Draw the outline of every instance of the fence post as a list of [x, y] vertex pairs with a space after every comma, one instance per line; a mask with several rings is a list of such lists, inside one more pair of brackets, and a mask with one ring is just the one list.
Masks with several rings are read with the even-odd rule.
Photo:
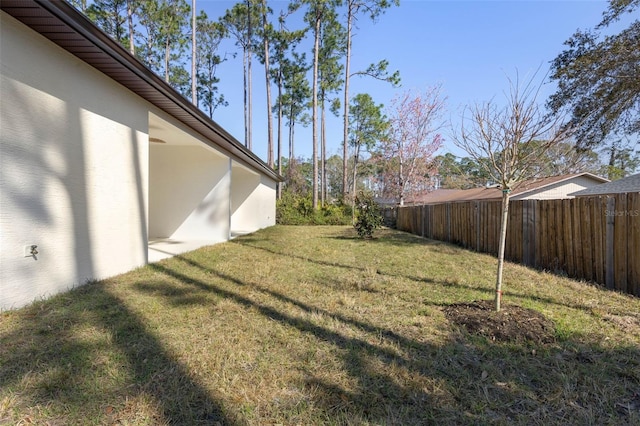
[[452, 241], [451, 236], [451, 203], [447, 203], [446, 206], [447, 206], [446, 211], [446, 222], [447, 242], [451, 242]]
[[475, 216], [476, 240], [475, 246], [474, 248], [477, 253], [479, 251], [480, 243], [480, 214], [479, 203], [478, 201], [474, 201]]
[[536, 207], [535, 209], [536, 200], [523, 200], [523, 257], [525, 265], [530, 266], [535, 266], [535, 238], [536, 234], [535, 223], [535, 219]]
[[606, 219], [606, 228], [605, 269], [605, 284], [608, 289], [612, 289], [615, 287], [614, 274], [615, 265], [614, 262], [614, 253], [615, 245], [614, 247], [615, 238], [614, 240], [615, 222], [615, 198], [609, 196], [607, 199], [606, 211], [604, 212]]

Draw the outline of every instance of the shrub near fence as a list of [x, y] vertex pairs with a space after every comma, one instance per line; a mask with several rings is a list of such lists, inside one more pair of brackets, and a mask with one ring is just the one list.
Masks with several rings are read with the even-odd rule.
[[[505, 258], [511, 261], [556, 272], [563, 272], [572, 277], [595, 282], [608, 288], [640, 296], [640, 192], [631, 193], [557, 200], [519, 200], [510, 202], [509, 216], [505, 252]], [[397, 229], [429, 238], [453, 243], [477, 251], [497, 255], [498, 250], [501, 201], [470, 201], [454, 203], [400, 207], [397, 214]]]

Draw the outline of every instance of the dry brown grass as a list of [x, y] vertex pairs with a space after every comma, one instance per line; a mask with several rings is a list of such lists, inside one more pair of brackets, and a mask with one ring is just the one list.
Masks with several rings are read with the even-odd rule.
[[499, 342], [470, 334], [446, 319], [444, 308], [453, 304], [492, 298], [494, 258], [391, 230], [382, 230], [373, 241], [360, 241], [348, 227], [274, 227], [227, 243], [198, 250], [13, 311], [0, 314], [0, 424], [107, 424], [352, 425], [375, 424], [640, 424], [640, 300], [553, 275], [509, 264], [505, 272], [505, 302], [540, 312], [555, 324], [554, 343]]

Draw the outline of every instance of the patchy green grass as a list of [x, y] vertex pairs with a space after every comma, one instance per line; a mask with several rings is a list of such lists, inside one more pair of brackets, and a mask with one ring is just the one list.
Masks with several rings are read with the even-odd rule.
[[607, 291], [582, 283], [511, 264], [506, 265], [504, 302], [536, 310], [555, 323], [556, 340], [551, 343], [502, 343], [469, 333], [448, 321], [442, 310], [452, 304], [492, 298], [496, 260], [491, 257], [392, 230], [379, 231], [375, 240], [359, 240], [349, 227], [276, 227], [154, 264], [114, 278], [89, 285], [20, 310], [0, 313], [0, 424], [84, 425], [89, 424], [157, 425], [162, 424], [296, 425], [553, 424], [640, 424], [640, 299]]

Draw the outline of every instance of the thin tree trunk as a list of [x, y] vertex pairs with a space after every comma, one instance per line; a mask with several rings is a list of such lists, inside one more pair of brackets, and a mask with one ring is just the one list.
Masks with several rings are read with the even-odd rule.
[[252, 41], [251, 14], [251, 0], [247, 0], [247, 16], [248, 20], [247, 35], [247, 55], [248, 69], [247, 73], [248, 85], [248, 146], [249, 150], [252, 150], [252, 50], [251, 45]]
[[[156, 64], [154, 63], [152, 63], [152, 52], [153, 52], [152, 48], [153, 44], [152, 45], [151, 37], [148, 37], [147, 42], [147, 47], [146, 45], [147, 51], [147, 63], [150, 67], [154, 68], [152, 67]], [[148, 31], [149, 31], [148, 27], [147, 30]]]
[[129, 52], [133, 55], [135, 55], [134, 29], [133, 18], [133, 9], [132, 0], [127, 0], [127, 18], [129, 33]]
[[502, 208], [500, 232], [498, 259], [498, 264], [496, 284], [495, 303], [495, 308], [496, 312], [499, 312], [501, 308], [502, 289], [504, 258], [508, 220], [508, 216], [510, 193], [510, 189], [503, 189], [502, 196]]
[[246, 49], [243, 49], [243, 73], [244, 95], [244, 116], [245, 146], [249, 148], [249, 141], [248, 120], [248, 108], [247, 73], [247, 53]]
[[320, 186], [321, 202], [321, 206], [324, 206], [326, 202], [326, 160], [326, 127], [324, 94], [323, 92], [321, 107], [321, 149]]
[[344, 95], [344, 103], [343, 152], [343, 186], [342, 191], [343, 195], [343, 199], [346, 199], [348, 192], [347, 172], [348, 170], [348, 138], [349, 116], [349, 86], [350, 72], [351, 50], [352, 21], [353, 17], [351, 8], [349, 6], [347, 20], [347, 42], [346, 51], [345, 72]]
[[197, 47], [196, 42], [196, 0], [192, 0], [192, 53], [191, 76], [192, 99], [192, 103], [197, 106], [198, 104], [197, 96], [197, 92], [196, 57], [197, 53], [196, 51]]
[[357, 190], [356, 186], [357, 178], [357, 167], [359, 159], [359, 155], [360, 145], [356, 145], [356, 147], [354, 155], [353, 176], [352, 187], [352, 192], [354, 195], [354, 200], [355, 198], [356, 190]]
[[293, 106], [291, 106], [289, 121], [289, 165], [290, 163], [291, 165], [294, 160], [295, 156], [294, 151], [294, 134], [293, 129], [294, 125], [293, 112]]
[[399, 161], [399, 179], [398, 183], [399, 187], [399, 205], [404, 207], [404, 183], [405, 185], [404, 178], [404, 160], [403, 155], [404, 149], [402, 141], [400, 143], [400, 148], [398, 153]]
[[264, 52], [265, 74], [266, 86], [268, 130], [267, 163], [272, 169], [274, 166], [274, 157], [273, 134], [273, 118], [271, 110], [271, 93], [269, 55], [269, 39], [267, 33], [267, 7], [266, 0], [262, 0], [263, 38]]
[[355, 224], [355, 208], [356, 188], [357, 172], [357, 168], [359, 156], [360, 144], [357, 144], [355, 148], [354, 159], [353, 169], [352, 194], [351, 200], [352, 214], [352, 223]]
[[251, 62], [252, 64], [251, 56], [250, 52], [247, 61], [248, 59], [248, 120], [248, 146], [249, 150], [252, 150], [252, 73], [251, 68], [252, 70]]
[[313, 192], [312, 205], [314, 210], [318, 208], [318, 141], [317, 128], [318, 120], [317, 116], [318, 102], [318, 69], [320, 26], [321, 20], [316, 16], [315, 29], [314, 56], [313, 83], [312, 106], [312, 138], [313, 148], [312, 152], [313, 172], [313, 180], [312, 184]]
[[[282, 120], [283, 116], [282, 111], [282, 74], [279, 69], [278, 74], [278, 108], [277, 131], [277, 154], [278, 174], [282, 176]], [[282, 196], [282, 183], [278, 181], [277, 186], [277, 197], [279, 200]]]
[[170, 44], [168, 38], [165, 44], [165, 59], [164, 63], [165, 67], [165, 80], [168, 84], [170, 80], [169, 73], [169, 68], [170, 48]]

